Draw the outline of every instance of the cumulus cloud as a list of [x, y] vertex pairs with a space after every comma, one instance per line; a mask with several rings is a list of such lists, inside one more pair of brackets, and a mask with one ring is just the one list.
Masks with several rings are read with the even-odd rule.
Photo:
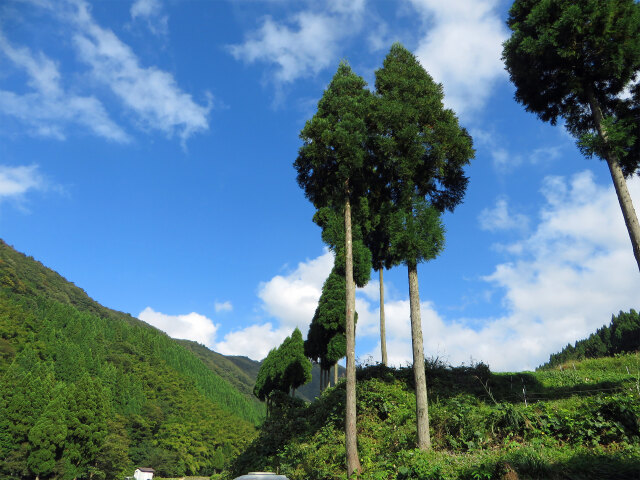
[[61, 75], [57, 64], [41, 52], [35, 53], [25, 47], [14, 46], [0, 33], [0, 53], [10, 60], [13, 66], [27, 75], [27, 85], [32, 88], [29, 93], [20, 94], [6, 90], [0, 90], [0, 113], [15, 118], [27, 126], [30, 134], [64, 140], [66, 136], [66, 131], [70, 126], [78, 125], [103, 138], [122, 143], [128, 142], [130, 138], [121, 127], [111, 120], [102, 103], [93, 96], [81, 96], [69, 93], [61, 86]]
[[465, 118], [484, 107], [496, 83], [507, 77], [501, 60], [502, 44], [509, 36], [504, 23], [496, 12], [499, 2], [495, 0], [464, 0], [444, 2], [437, 0], [408, 0], [414, 8], [422, 17], [424, 26], [424, 34], [415, 53], [422, 64], [437, 82], [443, 83], [445, 94], [445, 104]]
[[214, 324], [212, 320], [200, 314], [194, 312], [184, 315], [169, 315], [154, 311], [151, 307], [146, 307], [138, 316], [139, 319], [165, 332], [173, 338], [192, 340], [211, 348], [213, 347], [216, 335], [219, 325]]
[[258, 361], [264, 359], [272, 348], [276, 347], [281, 344], [284, 339], [292, 333], [292, 330], [285, 327], [276, 328], [272, 323], [264, 323], [266, 324], [253, 325], [226, 334], [221, 342], [217, 342], [214, 346], [214, 350], [225, 355], [238, 355], [245, 356]]
[[497, 199], [494, 207], [482, 209], [478, 219], [482, 229], [494, 232], [502, 230], [526, 230], [530, 221], [526, 215], [511, 212], [506, 198], [502, 197]]
[[215, 302], [214, 308], [215, 308], [216, 313], [224, 312], [228, 312], [233, 310], [233, 306], [231, 302], [230, 301], [226, 301], [224, 302]]
[[327, 250], [323, 255], [308, 261], [299, 263], [296, 269], [287, 275], [278, 275], [259, 286], [258, 296], [262, 301], [265, 312], [271, 316], [278, 319], [282, 325], [287, 327], [290, 331], [297, 327], [305, 333], [316, 309], [322, 290], [322, 286], [333, 266], [333, 254]]
[[[483, 279], [495, 290], [494, 297], [502, 300], [503, 313], [494, 317], [478, 318], [447, 318], [438, 312], [437, 305], [432, 299], [424, 298], [421, 307], [425, 352], [427, 356], [444, 358], [453, 364], [467, 363], [473, 360], [486, 362], [496, 371], [532, 369], [546, 361], [549, 355], [567, 344], [587, 335], [608, 321], [612, 313], [637, 307], [637, 293], [640, 289], [640, 281], [621, 213], [612, 187], [597, 184], [589, 171], [570, 177], [547, 177], [541, 189], [544, 202], [535, 225], [520, 231], [520, 239], [506, 246], [503, 253], [508, 257]], [[263, 336], [269, 335], [274, 347], [289, 333], [300, 317], [310, 319], [331, 264], [330, 253], [300, 264], [293, 274], [276, 277], [263, 285], [261, 292], [266, 311], [278, 322], [254, 327]], [[388, 354], [392, 364], [403, 365], [412, 361], [408, 299], [395, 296], [384, 302], [387, 325]], [[357, 329], [359, 356], [380, 359], [377, 291], [378, 285], [373, 281], [367, 288], [359, 290], [355, 306], [359, 315]], [[628, 183], [636, 205], [640, 200], [640, 179], [635, 178]], [[495, 223], [503, 227], [518, 225], [519, 221], [501, 219]], [[372, 342], [376, 344], [374, 348], [365, 347]], [[498, 201], [496, 210], [500, 213], [501, 207]], [[294, 300], [286, 300], [289, 292]], [[507, 218], [512, 216], [506, 206]]]

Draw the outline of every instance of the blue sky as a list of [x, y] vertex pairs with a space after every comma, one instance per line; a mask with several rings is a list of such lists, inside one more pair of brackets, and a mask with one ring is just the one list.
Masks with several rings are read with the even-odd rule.
[[[106, 306], [131, 313], [176, 337], [192, 338], [219, 352], [260, 359], [298, 325], [305, 335], [333, 258], [321, 242], [319, 229], [310, 221], [314, 211], [296, 184], [293, 165], [300, 143], [298, 136], [342, 58], [370, 84], [394, 40], [402, 42], [444, 88], [446, 105], [454, 109], [475, 140], [476, 156], [467, 171], [470, 181], [464, 203], [452, 214], [444, 215], [448, 243], [442, 256], [418, 267], [426, 354], [443, 358], [454, 364], [484, 361], [497, 371], [535, 368], [551, 354], [609, 321], [612, 313], [637, 307], [640, 279], [605, 163], [582, 158], [565, 129], [544, 124], [513, 100], [514, 90], [500, 60], [502, 42], [509, 36], [504, 23], [510, 2], [494, 0], [328, 0], [324, 2], [277, 0], [196, 1], [180, 0], [90, 1], [80, 0], [8, 0], [0, 3], [0, 238], [57, 271]], [[385, 273], [389, 350], [392, 362], [402, 364], [411, 360], [406, 269], [401, 266]], [[379, 360], [377, 273], [358, 295], [357, 356], [363, 361]], [[640, 202], [640, 182], [628, 182], [636, 203]]]

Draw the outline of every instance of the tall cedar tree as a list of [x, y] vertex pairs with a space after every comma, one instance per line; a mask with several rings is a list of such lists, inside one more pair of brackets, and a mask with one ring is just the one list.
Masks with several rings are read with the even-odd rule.
[[[309, 330], [311, 337], [307, 337], [312, 358], [320, 360], [322, 375], [327, 381], [321, 380], [321, 389], [329, 385], [329, 369], [334, 365], [334, 384], [337, 384], [338, 374], [337, 361], [346, 355], [345, 292], [345, 232], [343, 219], [327, 206], [318, 210], [312, 219], [322, 230], [322, 238], [335, 254], [334, 268], [323, 286], [321, 297]], [[356, 287], [363, 287], [370, 281], [371, 263], [371, 253], [364, 243], [364, 232], [368, 230], [368, 201], [362, 200], [357, 211], [359, 215], [353, 215], [352, 228], [353, 277]], [[354, 316], [357, 324], [357, 311]]]
[[471, 137], [459, 125], [455, 114], [443, 106], [442, 86], [434, 82], [415, 57], [399, 43], [395, 43], [383, 63], [383, 68], [376, 71], [376, 89], [379, 99], [375, 113], [376, 139], [375, 146], [377, 183], [384, 186], [382, 198], [392, 203], [391, 222], [391, 241], [393, 256], [401, 258], [408, 268], [413, 354], [413, 364], [416, 392], [418, 447], [425, 450], [430, 448], [429, 422], [417, 273], [417, 263], [436, 257], [443, 245], [443, 230], [437, 212], [454, 209], [462, 200], [468, 180], [462, 170], [474, 155]]
[[[631, 119], [619, 117], [621, 101], [618, 97], [635, 77], [640, 67], [640, 5], [633, 0], [516, 0], [510, 10], [507, 23], [513, 34], [504, 44], [503, 57], [512, 81], [516, 87], [515, 99], [541, 119], [555, 125], [559, 117], [563, 118], [572, 134], [582, 140], [582, 146], [592, 147], [597, 143], [596, 153], [607, 162], [630, 238], [637, 263], [640, 269], [640, 226], [624, 179], [638, 170], [640, 158], [636, 155], [629, 155], [629, 146], [638, 142], [634, 136], [638, 129], [637, 115], [630, 124], [617, 121]], [[594, 153], [594, 148], [586, 148], [587, 153]]]
[[369, 200], [370, 214], [365, 242], [371, 254], [373, 269], [379, 272], [379, 301], [380, 323], [381, 360], [383, 365], [388, 365], [388, 359], [386, 347], [386, 333], [384, 303], [384, 282], [383, 273], [384, 269], [389, 269], [401, 263], [402, 259], [394, 257], [391, 251], [391, 233], [390, 228], [393, 205], [384, 195], [384, 186], [376, 188], [375, 183], [371, 190]]
[[344, 215], [345, 229], [346, 328], [346, 414], [345, 425], [347, 472], [349, 476], [361, 470], [357, 449], [356, 424], [355, 357], [355, 288], [353, 276], [351, 205], [357, 205], [367, 190], [366, 174], [367, 144], [369, 132], [366, 122], [372, 95], [365, 87], [367, 83], [352, 71], [344, 61], [340, 66], [318, 104], [317, 112], [306, 124], [300, 134], [303, 144], [294, 165], [297, 171], [297, 181], [307, 197], [316, 208], [329, 207]]

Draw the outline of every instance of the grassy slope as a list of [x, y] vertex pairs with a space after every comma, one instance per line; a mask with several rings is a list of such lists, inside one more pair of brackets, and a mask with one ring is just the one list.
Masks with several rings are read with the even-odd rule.
[[[433, 450], [428, 453], [415, 451], [415, 399], [412, 388], [412, 373], [409, 369], [392, 370], [376, 366], [360, 369], [358, 377], [358, 414], [359, 450], [365, 479], [509, 479], [526, 478], [563, 479], [640, 479], [640, 359], [637, 354], [581, 362], [559, 369], [531, 372], [493, 374], [483, 365], [453, 368], [437, 365], [427, 365]], [[344, 478], [344, 390], [340, 386], [326, 392], [320, 400], [308, 406], [289, 402], [287, 407], [275, 412], [265, 424], [257, 440], [237, 460], [229, 476], [254, 469], [277, 469], [293, 480]], [[523, 386], [528, 397], [525, 406]]]

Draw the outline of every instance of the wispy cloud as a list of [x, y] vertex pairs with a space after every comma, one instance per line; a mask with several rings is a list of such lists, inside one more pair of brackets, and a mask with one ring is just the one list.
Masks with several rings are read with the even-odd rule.
[[0, 165], [0, 199], [12, 197], [18, 197], [23, 195], [30, 190], [44, 190], [46, 187], [46, 182], [40, 173], [37, 165], [12, 167]]
[[[93, 81], [74, 86], [74, 91], [91, 89], [98, 85], [106, 86], [117, 98], [129, 118], [142, 130], [163, 132], [167, 137], [178, 136], [183, 143], [193, 134], [209, 130], [208, 116], [212, 107], [212, 97], [208, 92], [203, 95], [207, 98], [199, 103], [181, 89], [173, 75], [154, 66], [145, 66], [132, 49], [111, 30], [100, 26], [92, 16], [90, 5], [84, 0], [63, 0], [57, 3], [30, 0], [33, 8], [41, 8], [57, 19], [68, 33], [80, 64], [89, 67], [89, 75]], [[87, 72], [76, 70], [63, 76], [60, 63], [41, 52], [34, 53], [26, 48], [12, 46], [0, 31], [0, 54], [4, 54], [16, 68], [26, 73], [32, 92], [24, 93], [0, 89], [0, 109], [2, 114], [11, 116], [28, 125], [34, 134], [64, 139], [70, 124], [79, 124], [102, 137], [122, 143], [130, 141], [131, 137], [110, 118], [100, 98], [104, 91], [96, 88], [94, 95], [80, 96], [69, 92], [70, 88], [63, 85], [79, 73], [86, 76]], [[161, 4], [156, 0], [139, 0], [131, 6], [132, 19], [163, 20]]]
[[508, 230], [518, 230], [522, 231], [526, 230], [529, 224], [529, 219], [526, 215], [512, 212], [506, 197], [501, 197], [496, 200], [495, 205], [491, 208], [486, 208], [482, 210], [478, 218], [480, 226], [483, 230], [493, 231], [492, 232]]
[[231, 302], [230, 301], [226, 301], [224, 302], [215, 302], [214, 308], [215, 308], [216, 313], [224, 312], [228, 312], [233, 310], [233, 306]]
[[151, 32], [157, 35], [166, 35], [168, 32], [168, 16], [165, 14], [160, 0], [135, 0], [130, 9], [130, 14], [133, 21], [144, 21]]
[[334, 0], [323, 4], [323, 9], [301, 11], [293, 15], [285, 22], [279, 22], [268, 16], [264, 17], [259, 28], [249, 34], [242, 44], [228, 46], [229, 50], [234, 57], [247, 63], [262, 62], [273, 66], [270, 78], [277, 84], [286, 84], [301, 78], [313, 76], [334, 64], [340, 54], [340, 41], [359, 32], [362, 26], [362, 15], [365, 10], [366, 0], [351, 1], [345, 0]]
[[74, 8], [64, 16], [75, 26], [73, 41], [80, 60], [91, 66], [91, 73], [95, 80], [109, 87], [125, 106], [137, 116], [143, 127], [160, 130], [169, 136], [177, 133], [183, 141], [194, 133], [207, 130], [209, 126], [207, 117], [211, 107], [211, 101], [205, 106], [195, 103], [190, 95], [182, 91], [171, 74], [154, 67], [143, 67], [131, 48], [120, 40], [111, 30], [103, 28], [97, 24], [91, 15], [88, 4], [81, 0], [75, 0], [72, 4]]
[[9, 42], [0, 31], [0, 53], [10, 60], [12, 65], [27, 76], [27, 85], [31, 88], [31, 92], [22, 94], [6, 90], [0, 90], [0, 115], [7, 115], [15, 118], [27, 126], [30, 134], [62, 140], [66, 138], [66, 132], [72, 125], [78, 125], [103, 138], [122, 143], [130, 141], [128, 134], [110, 118], [101, 102], [93, 96], [80, 96], [68, 92], [62, 87], [59, 69], [56, 63], [41, 52], [35, 53], [25, 47], [16, 47]]

